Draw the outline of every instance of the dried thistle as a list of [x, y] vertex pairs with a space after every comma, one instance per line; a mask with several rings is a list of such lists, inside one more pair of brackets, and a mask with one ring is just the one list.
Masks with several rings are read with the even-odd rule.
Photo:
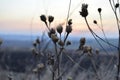
[[50, 31], [51, 34], [55, 34], [56, 33], [55, 29], [51, 28]]
[[101, 13], [102, 9], [100, 8], [98, 8], [98, 12]]
[[86, 41], [85, 37], [84, 37], [80, 39], [80, 45], [85, 45]]
[[90, 46], [84, 46], [83, 49], [83, 53], [90, 53], [91, 55], [92, 51], [92, 47]]
[[95, 20], [92, 22], [95, 24], [97, 24], [97, 21]]
[[38, 37], [36, 40], [37, 45], [38, 44], [40, 44], [40, 41]]
[[88, 13], [87, 7], [88, 9], [88, 4], [82, 4], [82, 9], [81, 7], [80, 15], [83, 17], [87, 17]]
[[35, 42], [33, 42], [33, 46], [36, 47], [37, 45], [37, 43]]
[[69, 19], [68, 24], [68, 25], [72, 25], [72, 19]]
[[51, 39], [51, 34], [56, 34], [56, 33], [55, 29], [51, 28], [50, 31], [49, 33], [48, 31], [48, 35]]
[[35, 55], [39, 55], [39, 54], [34, 47], [33, 49], [32, 47], [32, 53]]
[[66, 27], [66, 31], [68, 34], [72, 32], [72, 26], [71, 25], [67, 25]]
[[56, 34], [51, 34], [51, 38], [54, 43], [58, 42], [59, 39]]
[[58, 25], [60, 26], [57, 26], [57, 31], [60, 35], [62, 33], [63, 29], [62, 25]]
[[54, 56], [48, 55], [48, 65], [54, 65]]
[[68, 41], [66, 42], [66, 46], [68, 46], [72, 44], [70, 43], [72, 42]]
[[53, 16], [48, 16], [48, 19], [49, 23], [53, 22], [54, 18]]
[[45, 22], [46, 24], [46, 20], [47, 20], [45, 15], [41, 15], [40, 17], [41, 21]]
[[119, 3], [116, 3], [115, 8], [118, 8], [119, 7]]

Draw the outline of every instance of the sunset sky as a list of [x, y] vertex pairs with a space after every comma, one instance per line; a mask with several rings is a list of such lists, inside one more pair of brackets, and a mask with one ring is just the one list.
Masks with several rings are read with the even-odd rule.
[[[42, 14], [48, 15], [52, 15], [55, 17], [55, 21], [52, 23], [51, 27], [55, 27], [60, 24], [65, 23], [68, 10], [69, 0], [0, 0], [0, 33], [3, 34], [24, 34], [31, 35], [31, 31], [33, 35], [34, 34], [38, 34], [47, 30], [43, 22], [40, 21], [39, 16]], [[118, 33], [117, 32], [117, 28], [116, 23], [114, 17], [114, 13], [113, 15], [112, 10], [109, 4], [109, 0], [72, 0], [72, 2], [70, 12], [70, 18], [74, 19], [73, 20], [73, 34], [71, 35], [78, 35], [78, 34], [82, 36], [85, 35], [89, 36], [89, 32], [85, 23], [84, 19], [79, 15], [79, 11], [81, 10], [81, 5], [82, 3], [86, 3], [89, 5], [88, 8], [89, 14], [87, 18], [88, 18], [89, 23], [93, 29], [94, 30], [100, 35], [102, 36], [100, 29], [94, 24], [93, 25], [93, 20], [96, 19], [100, 25], [99, 19], [99, 15], [97, 11], [98, 8], [102, 8], [102, 13], [103, 23], [106, 34], [110, 37], [116, 37]]]

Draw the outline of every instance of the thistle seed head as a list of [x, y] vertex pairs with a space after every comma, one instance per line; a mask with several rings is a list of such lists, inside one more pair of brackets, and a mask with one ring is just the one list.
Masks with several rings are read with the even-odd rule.
[[68, 21], [68, 25], [72, 25], [72, 19], [69, 19]]
[[38, 44], [40, 44], [40, 41], [38, 37], [36, 40], [37, 45]]
[[52, 16], [48, 16], [48, 19], [49, 23], [52, 23], [54, 19], [54, 17]]
[[82, 9], [81, 7], [80, 15], [83, 17], [87, 17], [88, 13], [87, 7], [88, 9], [88, 4], [82, 4]]
[[56, 34], [51, 34], [51, 38], [54, 43], [58, 42], [59, 39]]
[[72, 26], [71, 25], [67, 25], [66, 27], [66, 31], [68, 34], [72, 32]]
[[41, 63], [37, 65], [37, 68], [40, 70], [44, 68], [45, 67], [43, 63]]
[[84, 46], [83, 48], [83, 52], [86, 53], [90, 53], [91, 55], [92, 51], [92, 47], [90, 46]]
[[85, 37], [84, 37], [80, 39], [80, 45], [83, 45], [81, 46], [85, 45], [86, 41]]
[[95, 20], [92, 22], [95, 24], [97, 24], [97, 21]]
[[102, 9], [100, 8], [98, 8], [98, 12], [101, 13]]
[[36, 40], [34, 43], [33, 41], [33, 46], [36, 47], [37, 45]]
[[70, 43], [72, 42], [68, 41], [66, 42], [66, 46], [68, 46], [72, 44]]
[[57, 26], [57, 31], [60, 35], [62, 33], [63, 29], [62, 25], [58, 25], [60, 26]]
[[40, 17], [41, 21], [45, 22], [46, 24], [46, 20], [47, 20], [45, 15], [41, 15]]
[[115, 8], [118, 8], [119, 7], [119, 3], [116, 3]]

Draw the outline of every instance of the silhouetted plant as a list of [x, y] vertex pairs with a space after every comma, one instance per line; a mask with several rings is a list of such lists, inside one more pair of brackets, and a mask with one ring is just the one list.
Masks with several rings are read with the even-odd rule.
[[[119, 21], [120, 22], [117, 12], [117, 8], [120, 8], [119, 5], [119, 0], [117, 0], [117, 3], [114, 2], [114, 0], [109, 0], [111, 7], [115, 15], [116, 20], [118, 28], [118, 34], [119, 32], [118, 36], [119, 34], [118, 43], [118, 47], [110, 43], [107, 38], [104, 31], [102, 22], [102, 18], [101, 14], [102, 10], [101, 8], [98, 8], [98, 10], [100, 17], [101, 27], [98, 25], [96, 20], [93, 21], [93, 23], [97, 25], [102, 31], [105, 38], [105, 39], [102, 38], [93, 31], [89, 24], [87, 20], [88, 12], [87, 7], [88, 9], [88, 5], [86, 4], [82, 4], [82, 9], [81, 7], [80, 15], [84, 18], [88, 28], [91, 33], [97, 42], [104, 51], [109, 55], [108, 53], [103, 46], [99, 41], [98, 39], [99, 39], [107, 44], [112, 47], [116, 47], [114, 48], [118, 49], [118, 56], [119, 56], [118, 60], [118, 64], [117, 75], [116, 80], [119, 80], [120, 68], [120, 28], [119, 23], [120, 25]], [[82, 46], [78, 47], [81, 48], [81, 47]]]
[[[53, 80], [56, 78], [58, 79], [56, 80], [58, 80], [62, 79], [62, 75], [60, 78], [61, 72], [61, 67], [60, 69], [61, 60], [61, 56], [63, 49], [64, 51], [65, 45], [65, 44], [70, 45], [71, 44], [69, 40], [69, 42], [67, 41], [66, 41], [69, 35], [72, 31], [72, 19], [69, 19], [66, 26], [65, 33], [66, 33], [63, 40], [61, 39], [61, 35], [63, 31], [63, 26], [62, 25], [58, 25], [56, 29], [51, 28], [49, 23], [49, 25], [48, 27], [47, 25], [48, 24], [46, 20], [47, 19], [42, 19], [44, 18], [42, 17], [46, 18], [45, 17], [45, 15], [41, 15], [40, 17], [41, 21], [42, 21], [46, 24], [46, 26], [48, 29], [49, 30], [48, 33], [49, 38], [51, 39], [54, 44], [55, 48], [55, 55], [53, 60], [53, 57], [49, 58], [50, 60], [49, 61], [51, 62], [49, 62], [52, 66], [53, 68], [53, 72], [52, 70], [53, 74]], [[51, 23], [54, 21], [54, 17], [52, 16], [48, 16], [48, 22]], [[57, 32], [59, 34], [59, 38], [57, 34]], [[58, 47], [60, 47], [59, 49], [58, 51]], [[52, 63], [54, 62], [54, 64], [51, 64]], [[56, 73], [57, 71], [57, 75]]]

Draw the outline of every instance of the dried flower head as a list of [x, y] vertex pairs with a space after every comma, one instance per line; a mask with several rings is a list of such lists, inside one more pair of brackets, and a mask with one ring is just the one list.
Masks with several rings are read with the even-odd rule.
[[66, 46], [68, 46], [72, 44], [70, 43], [72, 42], [68, 41], [66, 42]]
[[40, 41], [38, 37], [36, 40], [36, 43], [40, 44]]
[[95, 24], [97, 24], [97, 21], [95, 20], [92, 22]]
[[64, 42], [61, 40], [59, 40], [58, 43], [60, 46], [64, 46]]
[[53, 22], [54, 18], [53, 16], [48, 16], [48, 19], [49, 23]]
[[84, 46], [83, 49], [83, 53], [92, 53], [92, 47], [90, 46]]
[[80, 39], [80, 45], [85, 45], [86, 41], [85, 37], [84, 37]]
[[115, 8], [118, 8], [119, 7], [119, 3], [116, 3]]
[[57, 31], [60, 35], [62, 33], [63, 29], [62, 25], [58, 25], [60, 26], [57, 26]]
[[72, 19], [69, 19], [68, 21], [68, 25], [72, 25]]
[[38, 70], [40, 70], [44, 68], [45, 67], [43, 63], [41, 63], [37, 65]]
[[37, 45], [37, 43], [35, 42], [33, 42], [33, 46], [36, 47]]
[[34, 47], [33, 49], [32, 47], [32, 52], [34, 55], [38, 55], [39, 54]]
[[55, 29], [51, 28], [50, 31], [49, 33], [48, 31], [48, 35], [51, 39], [51, 34], [55, 34], [56, 33]]
[[51, 38], [54, 43], [58, 42], [59, 39], [56, 34], [51, 34]]
[[55, 34], [56, 33], [55, 29], [51, 28], [50, 31], [51, 34]]
[[48, 55], [48, 65], [54, 65], [54, 56], [50, 55]]
[[81, 7], [80, 15], [83, 17], [87, 17], [88, 13], [87, 7], [88, 9], [88, 4], [82, 4], [82, 9]]
[[102, 9], [100, 8], [98, 8], [98, 12], [101, 13]]
[[68, 34], [72, 32], [72, 26], [71, 25], [67, 25], [66, 27], [66, 31]]
[[46, 20], [47, 20], [45, 15], [41, 15], [40, 17], [41, 21], [45, 22], [46, 24]]

